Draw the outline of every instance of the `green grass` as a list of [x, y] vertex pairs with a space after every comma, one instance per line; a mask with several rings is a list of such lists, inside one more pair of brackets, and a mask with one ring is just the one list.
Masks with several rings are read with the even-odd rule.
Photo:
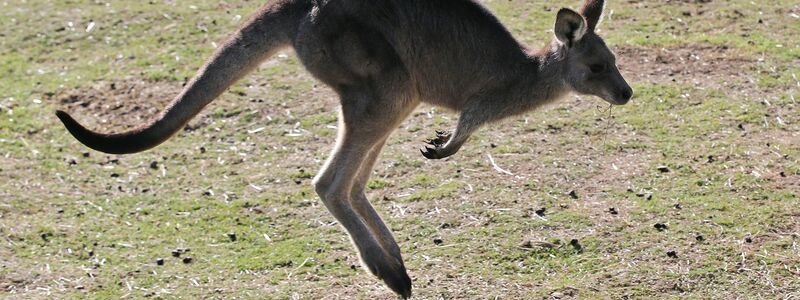
[[[594, 97], [573, 97], [550, 107], [484, 128], [455, 157], [442, 161], [426, 161], [417, 151], [436, 129], [452, 129], [457, 116], [429, 106], [421, 107], [390, 139], [366, 191], [400, 243], [418, 298], [478, 299], [601, 298], [669, 299], [746, 298], [789, 298], [798, 296], [800, 256], [800, 163], [797, 66], [800, 60], [798, 16], [800, 8], [792, 1], [757, 2], [734, 0], [704, 3], [651, 1], [610, 3], [601, 33], [618, 53], [637, 53], [642, 57], [620, 57], [623, 72], [637, 93], [632, 103], [606, 112]], [[148, 109], [161, 109], [227, 33], [259, 5], [248, 1], [200, 1], [92, 2], [8, 1], [0, 6], [0, 182], [0, 299], [92, 298], [392, 299], [393, 295], [362, 268], [347, 237], [316, 197], [310, 181], [334, 144], [337, 111], [335, 95], [305, 72], [290, 51], [275, 57], [212, 104], [184, 131], [156, 149], [136, 155], [112, 156], [90, 151], [70, 137], [52, 114], [56, 108], [66, 108], [94, 128], [113, 132], [149, 118]], [[558, 6], [540, 1], [484, 1], [518, 38], [536, 47], [546, 44]], [[108, 88], [110, 84], [154, 93], [136, 100]], [[95, 101], [86, 106], [61, 102], [65, 94]], [[514, 176], [496, 172], [486, 154]], [[174, 249], [190, 249], [178, 258], [171, 256]], [[667, 224], [667, 230], [657, 231], [655, 223]], [[656, 64], [659, 56], [673, 65]], [[569, 245], [574, 238], [582, 249]]]

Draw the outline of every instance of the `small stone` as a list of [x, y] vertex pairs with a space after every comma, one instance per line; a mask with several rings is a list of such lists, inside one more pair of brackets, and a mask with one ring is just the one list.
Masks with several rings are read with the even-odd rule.
[[82, 156], [85, 158], [91, 157], [90, 156], [90, 152], [85, 152], [81, 154], [83, 155]]
[[613, 215], [618, 215], [618, 213], [619, 213], [615, 207], [610, 207], [612, 208], [609, 208], [608, 212]]
[[191, 257], [184, 257], [182, 260], [183, 263], [185, 264], [189, 264], [193, 262], [193, 258]]
[[659, 171], [662, 173], [666, 173], [670, 172], [670, 169], [666, 166], [658, 166], [657, 169]]
[[165, 260], [163, 258], [159, 258], [156, 260], [156, 264], [159, 266], [163, 266], [165, 264]]
[[671, 250], [666, 253], [668, 257], [673, 258], [678, 258], [677, 252], [673, 250]]
[[439, 245], [443, 244], [443, 239], [439, 238], [435, 238], [434, 240], [433, 238], [433, 242], [435, 245]]
[[237, 240], [237, 236], [236, 233], [232, 232], [228, 232], [230, 233], [227, 233], [227, 237], [229, 238], [231, 242], [235, 242]]
[[668, 225], [661, 223], [657, 223], [653, 226], [659, 231], [663, 231], [667, 229], [668, 229]]
[[681, 210], [682, 209], [682, 205], [679, 203], [676, 204], [675, 203], [673, 207], [678, 210]]
[[705, 241], [704, 240], [704, 237], [702, 235], [698, 235], [695, 237], [696, 241], [701, 242]]
[[158, 163], [157, 161], [152, 161], [149, 166], [152, 169], [157, 169], [159, 168]]
[[745, 240], [746, 243], [752, 243], [752, 238], [750, 237], [746, 237]]

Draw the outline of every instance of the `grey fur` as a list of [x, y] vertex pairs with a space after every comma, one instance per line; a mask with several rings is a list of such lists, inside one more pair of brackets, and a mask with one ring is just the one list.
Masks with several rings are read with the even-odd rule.
[[543, 49], [533, 50], [519, 43], [491, 13], [474, 0], [281, 0], [265, 5], [221, 46], [166, 110], [146, 124], [132, 131], [119, 134], [101, 134], [86, 129], [64, 112], [58, 110], [57, 115], [76, 138], [91, 148], [108, 153], [134, 153], [154, 147], [169, 138], [227, 88], [281, 48], [292, 46], [308, 71], [338, 93], [341, 102], [340, 133], [331, 156], [314, 181], [315, 189], [328, 209], [349, 233], [366, 267], [403, 298], [411, 296], [411, 280], [407, 274], [399, 248], [390, 231], [369, 203], [363, 192], [374, 163], [389, 135], [422, 101], [461, 112], [457, 127], [446, 143], [422, 150], [424, 156], [433, 159], [445, 158], [456, 153], [474, 131], [484, 124], [520, 114], [561, 98], [571, 92], [596, 95], [613, 104], [625, 104], [632, 96], [632, 91], [618, 71], [613, 54], [594, 31], [602, 13], [603, 0], [586, 0], [580, 13], [565, 8], [558, 12], [554, 28], [555, 38]]

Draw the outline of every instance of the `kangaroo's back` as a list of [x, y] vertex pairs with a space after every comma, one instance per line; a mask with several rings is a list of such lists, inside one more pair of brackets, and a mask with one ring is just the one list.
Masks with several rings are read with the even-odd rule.
[[515, 76], [509, 70], [521, 69], [520, 66], [531, 63], [526, 54], [525, 47], [515, 39], [493, 14], [476, 1], [466, 0], [378, 0], [374, 1], [348, 1], [341, 7], [332, 8], [341, 11], [337, 17], [356, 18], [364, 29], [379, 33], [388, 42], [411, 77], [420, 97], [425, 101], [457, 109], [471, 95], [498, 81], [498, 76]]

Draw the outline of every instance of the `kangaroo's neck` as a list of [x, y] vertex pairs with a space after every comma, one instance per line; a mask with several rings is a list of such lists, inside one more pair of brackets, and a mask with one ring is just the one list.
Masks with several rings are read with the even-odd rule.
[[520, 78], [519, 101], [525, 104], [523, 108], [525, 111], [534, 109], [540, 106], [560, 99], [567, 95], [571, 90], [565, 78], [566, 53], [561, 45], [554, 42], [543, 48], [535, 51], [530, 51], [528, 55], [530, 62], [526, 71], [522, 73], [522, 77]]

